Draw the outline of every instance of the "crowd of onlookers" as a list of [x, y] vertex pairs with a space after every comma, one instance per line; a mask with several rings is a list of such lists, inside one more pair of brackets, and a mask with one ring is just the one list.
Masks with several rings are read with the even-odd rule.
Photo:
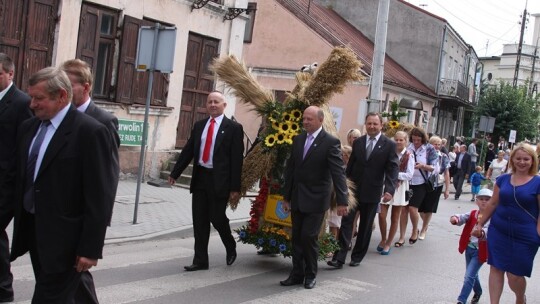
[[[397, 131], [393, 137], [399, 162], [398, 182], [392, 199], [379, 205], [378, 214], [381, 239], [376, 249], [382, 255], [389, 255], [393, 247], [402, 247], [406, 241], [411, 245], [427, 237], [430, 220], [437, 211], [441, 194], [448, 200], [450, 183], [454, 184], [455, 192], [454, 199], [459, 200], [464, 182], [471, 185], [471, 202], [476, 202], [478, 209], [462, 214], [455, 214], [450, 217], [450, 224], [464, 226], [459, 245], [459, 252], [464, 253], [467, 266], [463, 286], [456, 303], [466, 303], [470, 293], [474, 292], [471, 303], [477, 303], [483, 293], [477, 272], [486, 260], [490, 266], [489, 289], [491, 303], [499, 303], [506, 275], [510, 289], [515, 293], [517, 303], [526, 303], [525, 293], [526, 283], [525, 276], [530, 276], [534, 257], [540, 244], [540, 227], [538, 223], [540, 199], [540, 182], [538, 160], [540, 153], [540, 143], [536, 148], [526, 143], [516, 144], [511, 151], [504, 143], [488, 143], [483, 163], [479, 163], [481, 157], [477, 148], [478, 139], [472, 139], [468, 146], [462, 138], [458, 137], [453, 145], [447, 147], [447, 140], [436, 136], [429, 137], [423, 129], [415, 127], [409, 132]], [[346, 167], [354, 140], [362, 135], [358, 129], [351, 129], [347, 135], [347, 145], [342, 146], [343, 159]], [[340, 217], [330, 209], [328, 219], [331, 233], [337, 236], [340, 228]], [[357, 213], [352, 233], [356, 235], [358, 217]], [[411, 234], [406, 235], [409, 218], [412, 226]]]

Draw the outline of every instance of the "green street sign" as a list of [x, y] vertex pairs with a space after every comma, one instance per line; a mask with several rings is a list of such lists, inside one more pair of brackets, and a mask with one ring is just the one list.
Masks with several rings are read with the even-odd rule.
[[142, 144], [143, 132], [143, 121], [122, 119], [119, 119], [119, 134], [121, 145], [126, 146], [139, 146]]

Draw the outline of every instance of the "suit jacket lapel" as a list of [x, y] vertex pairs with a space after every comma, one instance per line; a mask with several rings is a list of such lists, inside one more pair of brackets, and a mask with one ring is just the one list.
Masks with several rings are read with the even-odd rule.
[[15, 86], [13, 84], [11, 87], [6, 93], [0, 102], [0, 115], [2, 115], [2, 113], [8, 109], [12, 101], [11, 98], [15, 90]]
[[33, 122], [28, 130], [29, 130], [25, 135], [24, 133], [22, 140], [21, 139], [22, 145], [20, 146], [23, 150], [21, 152], [23, 156], [19, 162], [19, 164], [21, 164], [20, 168], [21, 176], [24, 176], [26, 169], [29, 154], [30, 150], [30, 146], [34, 137], [38, 131], [39, 126], [41, 122], [38, 118], [33, 118]]
[[[322, 129], [309, 148], [307, 152], [305, 157], [303, 159], [304, 161], [309, 158], [309, 157], [317, 148], [321, 143], [326, 135], [326, 132]], [[302, 148], [302, 155], [303, 153], [303, 147], [305, 147], [305, 143], [307, 139], [307, 133], [305, 136], [304, 145]]]
[[39, 178], [40, 175], [46, 168], [69, 139], [72, 132], [72, 126], [74, 122], [75, 116], [78, 114], [76, 109], [72, 104], [69, 110], [51, 139], [44, 154], [36, 179]]
[[95, 106], [96, 107], [94, 103], [92, 102], [94, 101], [90, 101], [90, 102], [85, 112], [85, 114], [91, 115], [95, 110]]
[[[374, 154], [378, 153], [379, 150], [383, 147], [386, 142], [386, 138], [381, 133], [381, 135], [374, 145], [371, 153], [368, 159], [367, 160], [371, 159], [372, 158]], [[364, 144], [364, 149], [366, 149], [366, 144]], [[367, 136], [366, 139], [367, 141]], [[367, 154], [367, 149], [366, 152]]]
[[231, 122], [230, 121], [227, 117], [224, 116], [221, 123], [219, 128], [217, 131], [218, 133], [216, 134], [214, 148], [214, 154], [218, 149], [218, 148], [222, 142], [224, 137], [224, 134], [229, 126]]

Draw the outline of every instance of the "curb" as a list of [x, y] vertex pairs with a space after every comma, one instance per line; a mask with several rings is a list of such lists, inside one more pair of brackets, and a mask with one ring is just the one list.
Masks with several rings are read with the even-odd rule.
[[[129, 237], [121, 237], [106, 239], [105, 241], [105, 245], [114, 244], [118, 244], [132, 242], [145, 241], [154, 239], [167, 238], [177, 233], [180, 235], [175, 235], [175, 237], [186, 238], [193, 237], [193, 225], [184, 225], [186, 226], [177, 227], [147, 234]], [[230, 221], [231, 231], [241, 226], [247, 222], [250, 218], [244, 218]], [[215, 229], [211, 228], [211, 233], [216, 233]]]

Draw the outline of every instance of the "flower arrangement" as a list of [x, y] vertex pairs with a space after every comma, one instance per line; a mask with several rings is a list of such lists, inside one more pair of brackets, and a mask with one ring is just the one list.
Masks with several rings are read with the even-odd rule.
[[259, 249], [270, 254], [280, 254], [286, 257], [292, 256], [292, 248], [289, 228], [283, 227], [283, 226], [266, 223], [260, 229], [253, 231], [249, 226], [242, 226], [234, 231], [238, 233], [240, 242], [253, 245], [258, 249]]
[[[277, 225], [266, 223], [260, 229], [253, 231], [247, 224], [235, 230], [238, 234], [239, 238], [239, 242], [246, 244], [252, 244], [258, 249], [270, 254], [280, 254], [284, 257], [288, 257], [292, 256], [292, 244], [290, 235], [291, 233], [289, 228]], [[319, 247], [318, 260], [325, 260], [328, 253], [332, 253], [340, 249], [339, 243], [331, 233], [323, 233], [319, 238]]]
[[394, 100], [390, 102], [390, 111], [381, 113], [381, 116], [390, 119], [383, 124], [383, 131], [387, 137], [393, 137], [396, 132], [402, 130], [407, 132], [411, 130], [414, 126], [410, 124], [406, 123], [400, 123], [399, 121], [402, 117], [407, 116], [407, 112], [400, 111], [398, 102], [395, 98]]
[[381, 113], [382, 117], [388, 118], [389, 120], [389, 125], [392, 129], [396, 129], [398, 128], [400, 124], [399, 122], [400, 118], [407, 115], [407, 113], [399, 110], [399, 105], [396, 99], [394, 99], [394, 100], [390, 102], [390, 111]]
[[[285, 106], [279, 103], [268, 104], [273, 108], [267, 117], [267, 123], [271, 124], [272, 128], [268, 128], [264, 139], [265, 147], [268, 149], [278, 145], [292, 145], [292, 140], [294, 136], [300, 134], [302, 126], [301, 122], [302, 116], [301, 108], [297, 108], [291, 107], [291, 103]], [[292, 103], [295, 105], [298, 103]], [[291, 109], [288, 112], [287, 109]]]
[[[290, 235], [290, 228], [265, 221], [263, 214], [269, 194], [278, 194], [283, 184], [284, 171], [287, 159], [291, 153], [293, 138], [302, 131], [302, 112], [310, 105], [320, 106], [325, 112], [329, 113], [328, 100], [333, 94], [342, 92], [349, 81], [357, 81], [363, 79], [359, 72], [362, 65], [352, 50], [345, 47], [335, 47], [325, 62], [318, 68], [315, 74], [300, 72], [296, 74], [297, 84], [283, 103], [276, 102], [271, 91], [263, 87], [233, 55], [214, 60], [211, 68], [222, 81], [230, 87], [240, 102], [247, 104], [262, 118], [262, 127], [256, 143], [244, 160], [240, 191], [242, 196], [261, 180], [259, 193], [251, 205], [250, 219], [246, 225], [236, 230], [239, 236], [239, 242], [252, 244], [259, 249], [287, 257], [292, 254]], [[340, 245], [329, 233], [320, 232], [319, 237], [320, 250], [318, 258], [323, 259], [327, 254], [336, 251]], [[324, 127], [326, 131], [334, 134], [337, 132], [331, 115], [325, 115]], [[349, 194], [349, 207], [351, 208], [357, 204], [352, 190]], [[229, 202], [229, 206], [235, 210], [239, 200]]]

